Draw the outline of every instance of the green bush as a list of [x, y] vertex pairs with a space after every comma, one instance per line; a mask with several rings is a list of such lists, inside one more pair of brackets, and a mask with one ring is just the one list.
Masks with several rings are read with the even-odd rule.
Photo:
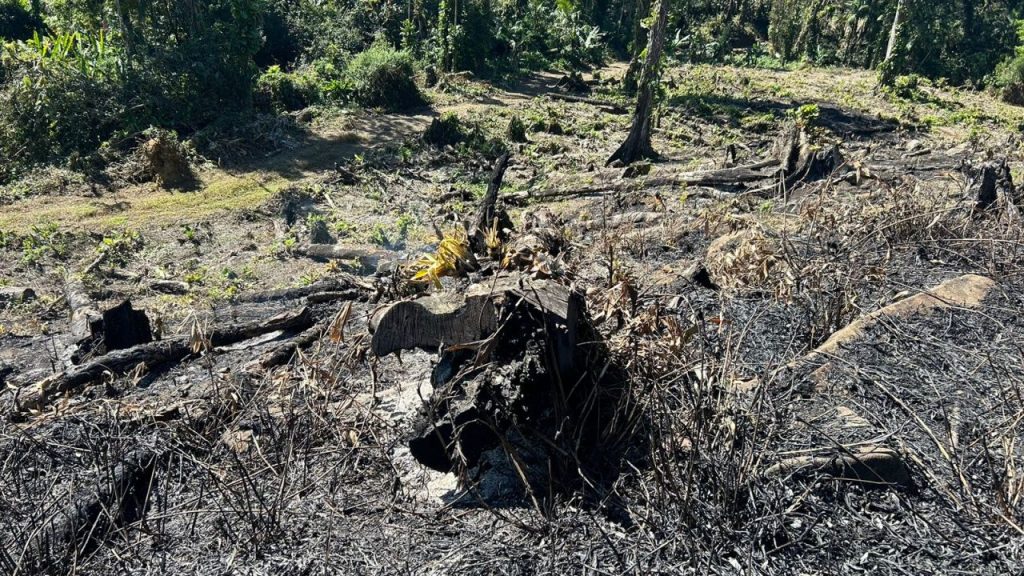
[[77, 33], [50, 37], [35, 37], [28, 42], [9, 43], [3, 47], [2, 68], [7, 71], [4, 82], [0, 89], [0, 157], [8, 159], [7, 172], [0, 177], [10, 177], [16, 167], [89, 153], [115, 132], [121, 122], [128, 99], [120, 89], [120, 52], [110, 46], [103, 37], [87, 38]]
[[1020, 52], [1015, 56], [1006, 60], [998, 66], [994, 76], [994, 85], [1003, 101], [1019, 106], [1024, 106], [1024, 52]]
[[424, 104], [424, 99], [414, 81], [415, 71], [412, 56], [406, 52], [397, 50], [382, 42], [377, 42], [365, 51], [355, 56], [346, 67], [345, 77], [352, 94], [353, 99], [361, 105], [396, 110], [412, 108]]
[[256, 83], [255, 103], [259, 109], [278, 112], [299, 110], [317, 102], [319, 95], [319, 83], [315, 71], [308, 69], [303, 69], [293, 72], [284, 72], [278, 65], [273, 65], [261, 74]]

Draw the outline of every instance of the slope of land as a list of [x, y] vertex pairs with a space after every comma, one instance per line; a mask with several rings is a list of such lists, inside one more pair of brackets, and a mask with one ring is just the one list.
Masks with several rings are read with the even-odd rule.
[[[0, 513], [0, 567], [11, 573], [367, 574], [936, 573], [1015, 574], [1024, 566], [1024, 344], [1021, 192], [1020, 136], [1024, 111], [978, 93], [924, 84], [897, 95], [877, 90], [871, 72], [828, 69], [771, 70], [705, 66], [671, 69], [653, 143], [661, 158], [629, 169], [603, 165], [629, 128], [618, 87], [622, 64], [584, 75], [589, 94], [559, 92], [557, 74], [538, 75], [506, 87], [458, 77], [430, 95], [433, 106], [412, 114], [325, 111], [247, 159], [201, 162], [195, 191], [168, 191], [150, 183], [113, 180], [98, 188], [60, 171], [42, 171], [0, 192], [0, 287], [31, 287], [34, 300], [0, 300]], [[480, 465], [456, 475], [429, 471], [407, 456], [444, 355], [431, 348], [374, 358], [367, 326], [381, 307], [412, 296], [404, 266], [438, 250], [441, 234], [474, 218], [491, 180], [498, 139], [512, 153], [498, 196], [512, 217], [507, 255], [460, 277], [445, 277], [440, 292], [455, 298], [499, 269], [534, 282], [572, 288], [584, 298], [587, 326], [605, 364], [586, 369], [618, 392], [597, 453], [536, 451], [512, 437], [505, 477]], [[163, 340], [138, 358], [117, 350], [74, 358], [77, 310], [104, 310], [127, 299], [144, 311]], [[797, 175], [776, 167], [780, 145], [791, 132], [814, 164]], [[432, 120], [455, 115], [463, 140], [438, 147], [422, 139]], [[525, 142], [509, 142], [513, 118], [525, 127]], [[96, 372], [73, 381], [92, 360]]]

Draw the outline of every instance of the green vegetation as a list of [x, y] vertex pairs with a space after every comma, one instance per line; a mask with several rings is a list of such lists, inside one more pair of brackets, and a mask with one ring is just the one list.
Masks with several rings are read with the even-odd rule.
[[[236, 143], [242, 138], [216, 126], [244, 127], [254, 114], [283, 114], [316, 105], [352, 105], [390, 110], [408, 109], [425, 103], [418, 78], [447, 90], [446, 74], [465, 70], [486, 78], [551, 67], [572, 71], [597, 65], [612, 57], [639, 59], [646, 45], [649, 6], [617, 0], [591, 4], [573, 0], [399, 2], [385, 7], [370, 0], [217, 0], [199, 3], [172, 3], [158, 11], [145, 2], [0, 0], [0, 179], [2, 184], [38, 164], [57, 164], [88, 173], [106, 165], [151, 126], [171, 130], [188, 140], [201, 131], [204, 151], [214, 134]], [[901, 0], [749, 0], [726, 3], [698, 0], [673, 4], [668, 15], [666, 58], [687, 62], [715, 62], [781, 68], [801, 62], [882, 69], [882, 81], [897, 98], [916, 100], [920, 80], [945, 78], [954, 84], [990, 85], [1010, 103], [1024, 102], [1024, 56], [1020, 56], [1021, 34], [1013, 19], [1022, 15], [1024, 3], [1014, 0], [912, 2]], [[509, 138], [523, 142], [526, 128], [557, 133], [558, 124], [528, 119], [510, 125]], [[739, 111], [728, 114], [737, 121], [746, 115]]]
[[365, 51], [355, 56], [347, 66], [345, 76], [354, 100], [363, 106], [378, 107], [395, 110], [410, 108], [424, 103], [423, 99], [413, 79], [414, 73], [414, 65], [411, 55], [407, 52], [395, 50], [387, 44], [378, 42]]

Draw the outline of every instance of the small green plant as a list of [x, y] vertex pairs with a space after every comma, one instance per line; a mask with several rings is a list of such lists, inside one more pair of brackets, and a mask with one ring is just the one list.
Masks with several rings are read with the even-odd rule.
[[67, 234], [61, 232], [55, 223], [33, 225], [28, 235], [22, 238], [22, 254], [21, 263], [28, 265], [37, 265], [47, 256], [59, 259], [66, 257], [69, 249], [69, 240]]
[[401, 238], [406, 238], [408, 235], [409, 229], [417, 223], [417, 220], [415, 216], [409, 213], [402, 213], [396, 221], [396, 226], [398, 234]]
[[352, 235], [355, 230], [355, 226], [350, 222], [342, 218], [338, 218], [334, 221], [333, 226], [334, 232], [341, 237], [346, 237]]
[[770, 113], [765, 113], [761, 114], [754, 114], [743, 117], [740, 121], [741, 126], [745, 129], [755, 132], [762, 133], [770, 131], [775, 126], [775, 116]]
[[927, 100], [927, 95], [922, 91], [922, 87], [928, 84], [928, 80], [916, 74], [910, 74], [896, 76], [889, 84], [883, 85], [884, 91], [893, 97], [910, 102], [919, 102]]
[[385, 246], [389, 245], [390, 241], [388, 236], [386, 227], [379, 223], [374, 225], [371, 231], [369, 240], [373, 243], [378, 245]]
[[194, 226], [187, 224], [182, 226], [182, 235], [178, 242], [183, 243], [190, 243], [197, 247], [202, 243], [199, 234], [199, 230]]
[[206, 270], [203, 268], [198, 268], [189, 272], [184, 276], [184, 280], [187, 284], [192, 285], [200, 285], [204, 283], [206, 278]]
[[321, 271], [317, 269], [312, 269], [302, 274], [299, 279], [299, 286], [308, 286], [313, 284], [322, 278], [323, 275]]
[[110, 235], [105, 235], [97, 247], [97, 252], [102, 255], [105, 255], [105, 261], [110, 264], [116, 266], [124, 266], [128, 261], [132, 254], [142, 248], [143, 244], [142, 238], [139, 232], [134, 230], [125, 229]]
[[817, 103], [808, 103], [800, 106], [794, 110], [791, 111], [791, 115], [800, 126], [809, 127], [814, 125], [820, 117], [821, 111]]
[[290, 230], [283, 238], [273, 244], [270, 250], [271, 253], [276, 256], [281, 257], [288, 254], [291, 254], [299, 242], [295, 232]]

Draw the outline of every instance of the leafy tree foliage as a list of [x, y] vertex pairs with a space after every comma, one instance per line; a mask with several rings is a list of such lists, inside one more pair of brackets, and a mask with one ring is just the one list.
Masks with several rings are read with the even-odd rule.
[[[32, 163], [90, 157], [99, 148], [121, 142], [153, 125], [189, 134], [226, 115], [256, 111], [280, 113], [319, 103], [342, 103], [389, 108], [407, 107], [422, 101], [414, 81], [418, 69], [428, 78], [465, 69], [489, 77], [545, 67], [583, 68], [600, 64], [610, 55], [633, 59], [636, 74], [646, 46], [652, 0], [0, 0], [0, 180]], [[1024, 15], [1024, 0], [673, 0], [668, 6], [665, 55], [682, 61], [780, 64], [798, 59], [819, 64], [882, 68], [882, 80], [913, 74], [998, 87], [1007, 99], [1024, 101], [1024, 58], [1016, 49], [1021, 42], [1014, 19]]]

